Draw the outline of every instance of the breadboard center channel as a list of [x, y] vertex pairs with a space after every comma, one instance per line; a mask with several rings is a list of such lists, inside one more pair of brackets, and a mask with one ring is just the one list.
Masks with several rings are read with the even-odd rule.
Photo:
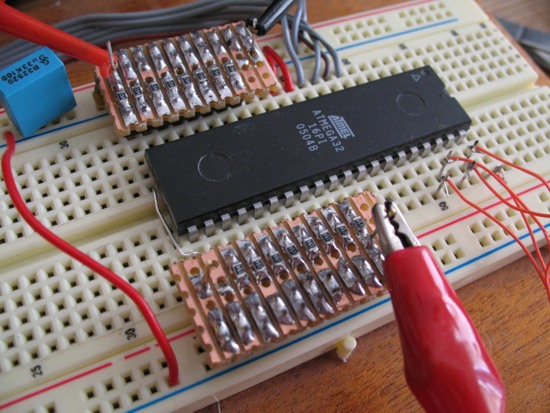
[[[229, 395], [243, 386], [256, 383], [266, 370], [276, 374], [330, 349], [342, 336], [365, 334], [392, 311], [387, 295], [375, 298], [327, 321], [225, 367], [211, 369], [174, 280], [169, 276], [169, 268], [178, 259], [154, 212], [151, 191], [154, 184], [143, 154], [148, 148], [269, 111], [429, 64], [443, 81], [449, 94], [460, 102], [473, 121], [461, 143], [451, 146], [455, 155], [462, 156], [467, 146], [477, 140], [491, 151], [546, 177], [550, 176], [550, 89], [534, 86], [537, 74], [473, 2], [420, 1], [360, 14], [316, 25], [321, 34], [338, 49], [345, 62], [343, 75], [288, 93], [252, 100], [235, 107], [139, 135], [130, 140], [116, 136], [106, 111], [96, 111], [89, 86], [76, 92], [76, 110], [40, 131], [38, 135], [19, 142], [14, 164], [17, 182], [32, 211], [43, 223], [131, 282], [148, 301], [171, 339], [182, 368], [180, 386], [171, 389], [166, 383], [167, 371], [162, 356], [138, 311], [126, 297], [82, 266], [51, 248], [20, 220], [1, 183], [0, 187], [0, 339], [0, 409], [17, 412], [112, 411], [168, 411], [174, 403], [191, 411], [213, 402], [212, 394]], [[455, 196], [436, 195], [437, 178], [446, 150], [436, 144], [434, 149], [345, 176], [301, 197], [294, 193], [255, 214], [238, 214], [229, 220], [180, 237], [183, 248], [205, 252], [300, 216], [365, 191], [396, 201], [424, 245], [430, 245], [454, 286], [464, 285], [521, 255], [520, 249], [494, 225], [469, 209]], [[467, 196], [524, 236], [528, 235], [520, 216], [500, 203], [473, 181], [464, 190]], [[506, 182], [518, 193], [522, 193], [530, 208], [544, 211], [550, 207], [550, 198], [540, 185], [526, 177], [509, 171]], [[271, 45], [288, 61], [281, 37], [273, 36], [259, 42]], [[12, 129], [5, 114], [0, 114], [0, 132]], [[302, 51], [305, 70], [314, 64], [308, 51]], [[463, 173], [457, 164], [450, 169], [451, 177], [459, 180]], [[217, 179], [223, 172], [204, 168]]]

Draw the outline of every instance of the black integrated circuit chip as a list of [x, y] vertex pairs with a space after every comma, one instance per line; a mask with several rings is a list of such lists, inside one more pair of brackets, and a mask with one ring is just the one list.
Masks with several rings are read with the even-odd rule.
[[167, 209], [174, 228], [180, 235], [193, 226], [200, 228], [206, 220], [219, 221], [223, 214], [234, 214], [240, 208], [251, 208], [254, 203], [265, 202], [269, 199], [328, 178], [376, 161], [382, 162], [411, 151], [415, 147], [432, 144], [439, 138], [446, 140], [469, 127], [471, 120], [457, 101], [446, 93], [444, 84], [430, 67], [427, 66], [288, 106], [146, 150], [146, 158], [151, 170], [160, 196]]

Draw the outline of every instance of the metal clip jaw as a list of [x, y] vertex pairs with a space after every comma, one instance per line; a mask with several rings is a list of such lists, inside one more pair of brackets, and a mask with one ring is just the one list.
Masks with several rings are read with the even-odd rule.
[[397, 206], [393, 201], [387, 201], [383, 204], [377, 203], [373, 208], [373, 214], [376, 230], [382, 251], [386, 257], [392, 252], [406, 248], [421, 245]]

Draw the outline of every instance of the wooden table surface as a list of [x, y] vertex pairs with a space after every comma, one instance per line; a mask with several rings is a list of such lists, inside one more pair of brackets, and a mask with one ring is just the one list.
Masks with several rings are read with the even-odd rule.
[[[418, 412], [422, 410], [407, 388], [403, 374], [401, 352], [395, 323], [393, 322], [358, 339], [358, 346], [350, 361], [344, 364], [332, 353], [325, 354], [262, 383], [221, 401], [220, 407], [223, 412], [399, 412]], [[507, 389], [507, 412], [550, 413], [550, 309], [542, 285], [527, 259], [523, 258], [510, 265], [458, 290], [459, 295], [477, 327], [502, 376]], [[174, 0], [96, 0], [92, 1], [72, 0], [17, 0], [12, 3], [22, 10], [49, 23], [92, 12], [113, 12], [142, 10], [169, 6], [183, 2]], [[550, 33], [550, 0], [480, 0], [486, 10], [505, 18]], [[399, 2], [393, 1], [348, 0], [309, 0], [308, 7], [311, 22], [320, 21]], [[71, 81], [76, 86], [92, 80], [90, 65], [75, 62], [68, 65]], [[200, 412], [218, 412], [218, 406], [213, 404]], [[0, 45], [9, 40], [8, 36], [0, 35]]]

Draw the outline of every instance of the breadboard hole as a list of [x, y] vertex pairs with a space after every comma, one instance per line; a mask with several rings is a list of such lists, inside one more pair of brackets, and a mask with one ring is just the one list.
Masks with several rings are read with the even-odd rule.
[[[0, 363], [0, 372], [4, 373], [16, 367], [64, 350], [76, 343], [82, 344], [92, 337], [101, 336], [143, 319], [127, 297], [104, 280], [96, 278], [90, 270], [64, 256], [55, 266], [41, 268], [30, 274], [15, 274], [0, 281], [0, 325], [2, 329], [0, 333], [4, 349]], [[165, 251], [171, 250], [161, 235], [155, 229], [114, 244], [91, 251], [90, 255], [129, 281], [146, 298], [156, 313], [181, 304], [182, 300], [167, 271], [172, 259]], [[13, 345], [13, 337], [18, 337], [18, 345]]]
[[431, 247], [435, 255], [440, 261], [443, 266], [455, 264], [460, 260], [466, 257], [466, 256], [463, 250], [459, 245], [459, 243], [453, 234], [450, 234], [444, 237], [441, 237], [431, 242]]
[[461, 259], [465, 257], [465, 255], [462, 250], [463, 249], [458, 248], [458, 249], [452, 251], [448, 251], [440, 257], [440, 261], [443, 267], [454, 265]]
[[82, 398], [85, 402], [88, 411], [92, 411], [100, 413], [109, 413], [115, 411], [124, 411], [148, 400], [169, 389], [169, 386], [162, 380], [158, 380], [158, 377], [164, 377], [167, 373], [166, 362], [157, 360], [154, 362], [143, 364], [131, 370], [121, 372], [109, 378], [82, 389], [80, 393]]
[[411, 28], [442, 21], [455, 17], [454, 16], [453, 12], [447, 8], [447, 6], [442, 2], [436, 2], [426, 5], [422, 5], [405, 9], [397, 14], [407, 28]]
[[[473, 89], [517, 75], [529, 70], [526, 64], [503, 36], [493, 27], [489, 28], [476, 26], [473, 33], [468, 31], [473, 29], [471, 28], [454, 31], [447, 34], [440, 35], [430, 43], [422, 42], [418, 47], [414, 41], [409, 44], [405, 44], [396, 52], [364, 61], [359, 66], [360, 71], [365, 72], [369, 81], [426, 65], [431, 65], [445, 82], [451, 94], [461, 94]], [[488, 46], [492, 53], [486, 52]]]
[[29, 413], [56, 413], [59, 411], [56, 407], [55, 403], [48, 403], [42, 406], [38, 406], [32, 409], [27, 411]]
[[[505, 158], [520, 166], [524, 166], [538, 160], [550, 156], [550, 121], [548, 105], [549, 98], [547, 94], [541, 93], [529, 97], [473, 117], [472, 130], [473, 134], [469, 134], [469, 139], [480, 137], [480, 144], [491, 150], [497, 155]], [[489, 157], [483, 157], [483, 162], [493, 167], [499, 163]], [[504, 170], [511, 170], [508, 166]]]
[[[472, 234], [476, 235], [479, 245], [484, 248], [491, 247], [504, 241], [508, 241], [512, 238], [501, 228], [489, 219], [486, 218], [470, 225], [469, 228]], [[496, 219], [513, 233], [518, 235], [520, 231], [524, 231], [526, 226], [520, 214], [512, 209], [506, 208], [493, 213]], [[527, 221], [532, 228], [534, 223], [533, 219], [529, 217]]]
[[[64, 151], [48, 159], [42, 159], [34, 164], [28, 163], [19, 168], [21, 172], [16, 180], [22, 190], [22, 194], [32, 212], [48, 227], [55, 227], [140, 197], [149, 195], [152, 185], [149, 181], [149, 173], [143, 158], [143, 150], [147, 145], [143, 142], [120, 142], [114, 145], [110, 140], [98, 143], [99, 150], [90, 145], [81, 150]], [[3, 207], [12, 214], [2, 219], [1, 244], [29, 235], [34, 231], [14, 218], [16, 213], [11, 203]], [[138, 152], [142, 153], [139, 159], [134, 155]], [[73, 158], [80, 160], [73, 162]]]
[[387, 22], [385, 16], [375, 16], [356, 20], [350, 23], [330, 29], [333, 35], [334, 33], [335, 45], [345, 45], [351, 43], [378, 37], [394, 32], [392, 28]]

